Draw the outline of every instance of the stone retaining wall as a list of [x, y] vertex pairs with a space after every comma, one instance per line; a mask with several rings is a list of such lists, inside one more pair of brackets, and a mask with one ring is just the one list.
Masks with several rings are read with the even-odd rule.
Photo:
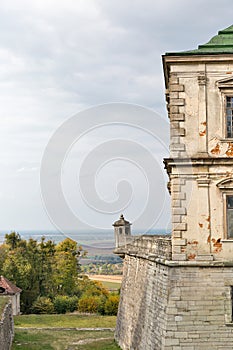
[[0, 323], [0, 349], [3, 350], [10, 350], [11, 348], [12, 343], [14, 335], [14, 323], [13, 319], [12, 306], [10, 300], [6, 305], [2, 314], [1, 320]]
[[137, 350], [142, 349], [147, 350], [162, 349], [162, 339], [166, 330], [166, 319], [164, 310], [168, 297], [168, 267], [153, 262], [143, 258], [126, 255], [124, 263], [124, 272], [121, 290], [121, 298], [118, 313], [116, 331], [115, 336], [116, 340], [122, 349], [127, 350]]
[[125, 251], [123, 277], [115, 337], [122, 350], [227, 350], [233, 349], [233, 264], [214, 261], [196, 262], [177, 262], [155, 258], [152, 254], [148, 254], [148, 245], [144, 242], [146, 248], [143, 254], [142, 244], [135, 254], [129, 249]]

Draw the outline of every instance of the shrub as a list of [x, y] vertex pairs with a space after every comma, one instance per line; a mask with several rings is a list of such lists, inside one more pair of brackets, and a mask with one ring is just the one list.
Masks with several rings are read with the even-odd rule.
[[60, 296], [60, 295], [56, 297], [55, 298], [53, 302], [55, 311], [59, 314], [63, 314], [67, 312], [73, 312], [78, 309], [78, 297], [76, 296], [71, 297], [65, 296]]
[[108, 315], [117, 315], [118, 308], [119, 302], [119, 295], [115, 295], [111, 294], [113, 295], [109, 295], [105, 303], [104, 310], [105, 314]]
[[79, 295], [84, 296], [82, 295], [89, 296], [100, 296], [105, 295], [106, 297], [109, 293], [109, 291], [105, 288], [101, 282], [93, 281], [86, 277], [85, 277], [79, 280]]
[[68, 297], [66, 296], [62, 296], [58, 295], [60, 296], [55, 297], [53, 302], [54, 306], [55, 312], [59, 314], [63, 314], [67, 312], [68, 306]]
[[86, 296], [84, 295], [79, 299], [78, 308], [79, 311], [82, 312], [96, 313], [99, 312], [102, 307], [103, 301], [103, 299], [99, 296]]
[[67, 300], [67, 311], [72, 312], [73, 312], [78, 309], [78, 302], [79, 298], [76, 296], [72, 296], [74, 297], [69, 297]]
[[38, 297], [34, 303], [33, 302], [32, 308], [32, 312], [36, 314], [50, 314], [54, 313], [54, 307], [52, 301], [49, 299], [51, 298], [43, 297]]

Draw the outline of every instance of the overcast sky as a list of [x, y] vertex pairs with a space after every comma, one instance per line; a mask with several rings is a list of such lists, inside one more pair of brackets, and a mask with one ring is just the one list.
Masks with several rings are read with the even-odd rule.
[[[87, 108], [104, 103], [117, 102], [136, 104], [152, 109], [159, 115], [166, 119], [164, 96], [164, 87], [161, 55], [166, 52], [192, 49], [207, 41], [221, 29], [228, 27], [233, 23], [231, 12], [232, 4], [230, 0], [215, 1], [159, 0], [122, 1], [108, 0], [1, 0], [0, 5], [0, 145], [1, 149], [0, 168], [0, 229], [9, 230], [33, 229], [37, 230], [57, 228], [51, 224], [41, 199], [40, 182], [40, 165], [46, 146], [53, 134], [68, 118]], [[67, 167], [63, 181], [67, 200], [74, 206], [87, 224], [93, 227], [110, 228], [113, 221], [118, 218], [118, 213], [90, 213], [90, 208], [83, 207], [74, 197], [71, 182], [78, 179], [70, 172], [73, 167], [77, 173], [79, 160], [90, 147], [94, 148], [107, 140], [116, 139], [116, 134], [126, 139], [130, 133], [130, 140], [137, 140], [141, 144], [152, 144], [151, 140], [133, 130], [126, 132], [125, 128], [119, 126], [114, 132], [110, 127], [99, 132], [95, 131], [77, 144], [67, 158]], [[96, 178], [97, 191], [104, 201], [114, 201], [114, 196], [111, 192], [118, 174], [120, 178], [127, 178], [127, 172], [131, 177], [130, 184], [135, 188], [132, 202], [124, 211], [128, 219], [134, 221], [140, 217], [138, 209], [146, 200], [146, 175], [130, 168], [120, 160], [118, 164], [113, 160], [112, 168], [105, 169], [107, 174]], [[169, 223], [169, 205], [167, 200], [158, 198], [154, 199], [157, 207], [164, 205], [162, 217], [154, 222], [154, 227], [167, 227]], [[165, 157], [166, 151], [157, 149], [157, 156]], [[162, 176], [158, 170], [158, 185]], [[144, 156], [138, 152], [139, 158]]]

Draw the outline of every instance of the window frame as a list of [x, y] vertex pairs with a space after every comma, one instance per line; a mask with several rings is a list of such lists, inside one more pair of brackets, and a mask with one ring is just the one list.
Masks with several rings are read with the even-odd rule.
[[[228, 120], [226, 119], [228, 119], [227, 110], [228, 110], [227, 103], [227, 98], [232, 98], [232, 99], [233, 100], [233, 96], [233, 92], [229, 93], [224, 93], [224, 104], [223, 102], [224, 110], [224, 138], [227, 139], [233, 139], [233, 121], [232, 124], [232, 128], [231, 132], [232, 136], [228, 136], [227, 124]], [[233, 105], [231, 109], [232, 111], [233, 113]], [[232, 114], [232, 118], [233, 120], [233, 116]], [[232, 104], [233, 102], [233, 101], [232, 101]]]
[[233, 241], [233, 236], [231, 237], [229, 237], [228, 232], [228, 217], [227, 198], [228, 196], [232, 196], [233, 198], [233, 190], [228, 190], [230, 191], [225, 190], [225, 192], [223, 194], [224, 212], [223, 210], [224, 218], [224, 240]]
[[233, 97], [233, 76], [226, 78], [217, 81], [216, 84], [217, 85], [220, 96], [220, 107], [221, 117], [220, 115], [221, 121], [221, 141], [225, 142], [232, 141], [233, 141], [233, 137], [228, 137], [227, 134], [227, 124], [226, 105], [226, 97]]
[[[224, 142], [233, 141], [233, 135], [232, 137], [228, 137], [227, 132], [227, 97], [232, 97], [233, 99], [233, 88], [229, 89], [230, 88], [222, 90], [220, 87], [221, 101], [221, 135], [220, 140]], [[233, 133], [233, 128], [232, 130], [232, 135]]]

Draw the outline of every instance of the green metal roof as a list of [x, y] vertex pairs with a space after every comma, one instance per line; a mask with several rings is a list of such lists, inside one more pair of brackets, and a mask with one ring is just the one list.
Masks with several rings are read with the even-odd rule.
[[196, 55], [217, 54], [233, 54], [233, 25], [223, 30], [220, 30], [217, 35], [210, 39], [210, 41], [205, 44], [201, 45], [198, 46], [198, 49], [187, 51], [172, 53], [167, 53], [164, 55], [176, 55], [180, 56], [185, 55]]

